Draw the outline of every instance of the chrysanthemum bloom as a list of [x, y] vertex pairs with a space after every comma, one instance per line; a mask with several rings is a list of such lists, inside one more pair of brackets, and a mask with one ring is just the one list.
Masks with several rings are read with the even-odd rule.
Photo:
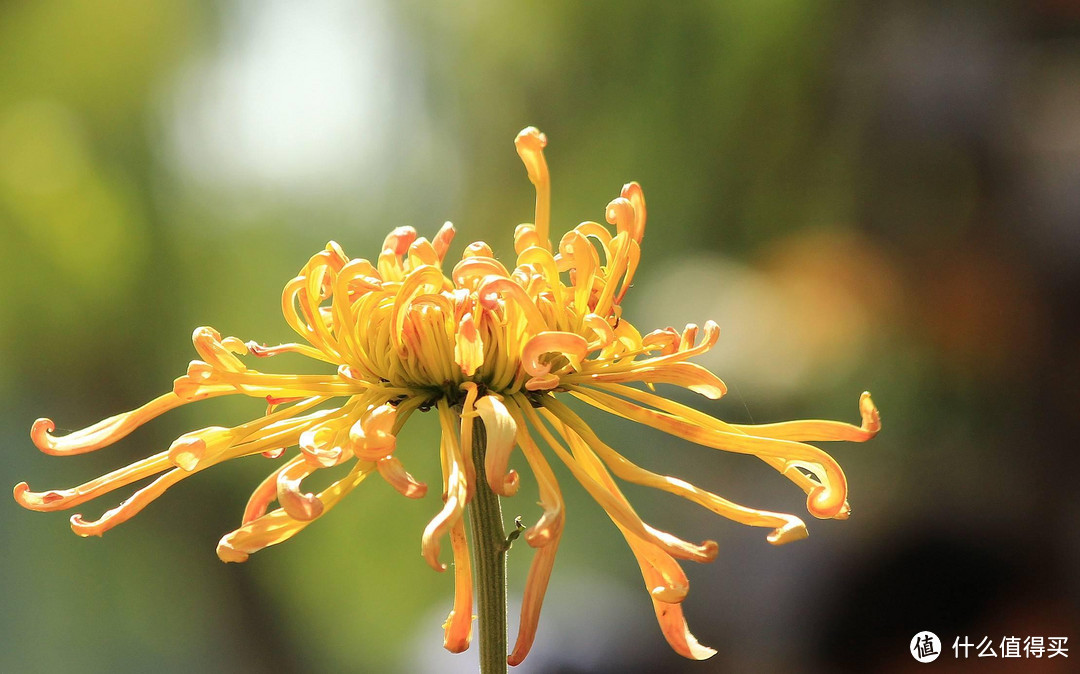
[[[867, 440], [880, 429], [879, 416], [867, 393], [860, 398], [861, 426], [829, 421], [800, 421], [752, 426], [729, 424], [654, 393], [654, 384], [676, 384], [716, 400], [727, 390], [720, 379], [689, 360], [714, 346], [720, 330], [714, 322], [641, 334], [620, 312], [637, 265], [647, 216], [642, 189], [632, 181], [606, 208], [606, 220], [616, 230], [588, 221], [564, 234], [555, 247], [549, 241], [549, 182], [543, 133], [528, 127], [514, 141], [536, 191], [535, 221], [515, 230], [516, 266], [508, 270], [482, 241], [469, 245], [449, 273], [442, 268], [455, 229], [448, 223], [429, 241], [407, 226], [392, 231], [375, 261], [351, 258], [333, 241], [313, 257], [285, 287], [282, 306], [286, 320], [304, 341], [267, 347], [199, 327], [192, 336], [198, 356], [168, 392], [137, 409], [58, 438], [50, 419], [38, 419], [30, 435], [44, 453], [65, 456], [102, 449], [163, 412], [199, 399], [238, 394], [267, 400], [267, 414], [238, 427], [207, 427], [183, 435], [165, 451], [71, 489], [34, 492], [23, 482], [13, 489], [18, 503], [40, 512], [67, 509], [150, 477], [155, 479], [95, 521], [74, 514], [70, 526], [81, 536], [99, 535], [135, 515], [174, 484], [202, 470], [237, 457], [259, 454], [281, 461], [250, 497], [240, 527], [222, 537], [216, 552], [224, 562], [241, 562], [254, 552], [290, 538], [332, 508], [369, 475], [379, 475], [407, 498], [423, 497], [427, 487], [412, 477], [395, 454], [397, 432], [415, 411], [435, 409], [441, 425], [442, 506], [422, 534], [422, 555], [435, 570], [445, 570], [439, 547], [448, 535], [455, 568], [456, 599], [445, 627], [445, 647], [456, 652], [469, 646], [473, 608], [472, 573], [464, 515], [479, 488], [508, 498], [518, 492], [519, 476], [507, 466], [516, 447], [536, 477], [542, 513], [523, 538], [536, 549], [526, 584], [518, 637], [508, 662], [518, 664], [530, 650], [565, 519], [563, 500], [548, 460], [556, 456], [614, 521], [637, 559], [663, 634], [678, 653], [698, 660], [714, 654], [688, 631], [681, 607], [689, 589], [678, 559], [711, 562], [718, 552], [715, 541], [689, 542], [642, 522], [612, 477], [668, 491], [738, 522], [769, 529], [767, 541], [778, 545], [806, 537], [806, 526], [797, 516], [744, 507], [687, 482], [639, 467], [606, 444], [561, 398], [570, 396], [602, 410], [714, 449], [755, 455], [806, 492], [808, 511], [817, 518], [844, 519], [848, 514], [846, 477], [831, 456], [805, 441]], [[336, 372], [319, 375], [270, 374], [251, 368], [243, 356], [265, 358], [288, 352], [325, 362]], [[314, 472], [348, 463], [352, 470], [319, 493], [306, 493], [301, 482]], [[477, 433], [482, 466], [473, 459], [474, 429]]]

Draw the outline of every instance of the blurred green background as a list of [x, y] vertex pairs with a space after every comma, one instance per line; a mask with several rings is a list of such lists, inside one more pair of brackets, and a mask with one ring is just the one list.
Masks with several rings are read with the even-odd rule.
[[[955, 636], [1078, 636], [1080, 493], [1076, 488], [1080, 355], [1080, 12], [1075, 2], [828, 2], [797, 0], [746, 2], [349, 2], [9, 1], [0, 4], [0, 403], [1, 485], [27, 480], [34, 489], [69, 487], [161, 449], [187, 429], [238, 422], [263, 411], [257, 400], [213, 400], [170, 413], [105, 451], [64, 460], [40, 455], [27, 437], [33, 419], [49, 415], [66, 431], [134, 407], [166, 390], [193, 356], [190, 331], [200, 325], [269, 344], [291, 339], [278, 307], [282, 285], [331, 238], [356, 258], [373, 256], [388, 229], [409, 223], [430, 237], [447, 218], [459, 228], [451, 258], [469, 241], [484, 239], [510, 261], [513, 225], [531, 219], [532, 191], [510, 142], [521, 127], [535, 124], [549, 136], [556, 236], [583, 219], [601, 220], [605, 203], [631, 178], [642, 183], [650, 207], [643, 260], [623, 314], [643, 330], [712, 318], [722, 326], [721, 342], [703, 361], [729, 383], [731, 394], [718, 403], [672, 394], [733, 422], [809, 417], [857, 420], [857, 394], [869, 388], [882, 411], [886, 430], [873, 443], [829, 447], [848, 473], [854, 514], [848, 522], [809, 521], [811, 539], [784, 548], [675, 498], [626, 489], [643, 516], [688, 538], [717, 538], [722, 550], [714, 565], [687, 568], [693, 583], [685, 608], [695, 635], [720, 653], [705, 664], [684, 662], [663, 643], [633, 558], [598, 506], [561, 470], [570, 515], [533, 653], [519, 672], [903, 671], [912, 634], [931, 629], [950, 646]], [[213, 546], [238, 523], [248, 495], [272, 464], [255, 457], [201, 473], [101, 539], [77, 539], [61, 514], [43, 515], [0, 504], [0, 672], [257, 672], [475, 671], [475, 654], [444, 654], [440, 626], [452, 602], [452, 575], [431, 572], [419, 555], [420, 534], [439, 500], [406, 501], [379, 481], [368, 482], [298, 538], [232, 566], [217, 561]], [[765, 466], [591, 414], [599, 434], [635, 460], [756, 507], [805, 513], [802, 495]], [[435, 423], [427, 417], [410, 424], [399, 449], [419, 478], [438, 484]], [[520, 594], [531, 551], [521, 544], [510, 553], [511, 595]], [[534, 489], [527, 483], [505, 512], [535, 520]], [[1060, 659], [1017, 662], [1032, 672], [1068, 665]], [[124, 497], [110, 495], [83, 508], [94, 517]]]

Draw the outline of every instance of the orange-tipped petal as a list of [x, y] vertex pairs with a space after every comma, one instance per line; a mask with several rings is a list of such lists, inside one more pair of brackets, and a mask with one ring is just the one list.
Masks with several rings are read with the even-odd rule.
[[534, 222], [540, 245], [550, 249], [548, 238], [550, 215], [550, 181], [547, 163], [543, 151], [547, 143], [547, 137], [535, 127], [527, 127], [520, 132], [515, 140], [515, 146], [520, 157], [526, 168], [529, 180], [534, 185], [536, 192], [535, 218]]
[[447, 221], [440, 229], [432, 241], [432, 244], [440, 262], [444, 261], [452, 241], [455, 235], [455, 229], [451, 222]]
[[468, 484], [465, 467], [457, 435], [457, 430], [454, 415], [444, 398], [437, 403], [442, 431], [441, 439], [444, 476], [444, 483], [446, 487], [446, 500], [442, 509], [427, 525], [422, 536], [422, 554], [429, 565], [437, 571], [444, 571], [447, 567], [439, 561], [440, 540], [461, 517], [466, 505], [468, 493]]
[[767, 537], [768, 542], [775, 545], [785, 544], [806, 538], [808, 533], [802, 520], [792, 515], [748, 508], [732, 502], [678, 478], [659, 475], [641, 468], [601, 441], [588, 425], [568, 407], [556, 399], [546, 399], [542, 402], [572, 432], [565, 434], [570, 443], [584, 443], [585, 447], [579, 447], [575, 444], [575, 454], [582, 452], [598, 454], [615, 475], [627, 481], [667, 491], [699, 504], [720, 515], [749, 526], [768, 527], [774, 529]]
[[397, 256], [403, 255], [408, 251], [409, 247], [417, 237], [417, 232], [413, 227], [407, 226], [402, 226], [394, 229], [384, 240], [382, 250]]
[[[167, 393], [132, 411], [113, 416], [86, 428], [61, 437], [50, 435], [55, 429], [54, 421], [46, 418], [39, 419], [34, 423], [30, 434], [34, 443], [42, 452], [52, 455], [73, 455], [92, 451], [113, 443], [126, 436], [133, 430], [144, 423], [170, 410], [190, 402], [172, 393]], [[222, 394], [226, 391], [217, 391], [206, 396]]]
[[518, 225], [515, 229], [514, 236], [515, 252], [519, 254], [531, 247], [538, 247], [544, 250], [544, 246], [536, 232], [535, 226], [530, 223], [525, 223]]
[[396, 438], [393, 431], [397, 410], [393, 405], [384, 404], [367, 413], [351, 427], [350, 432], [353, 453], [362, 460], [369, 461], [375, 461], [391, 454], [396, 446]]
[[24, 481], [17, 484], [13, 491], [15, 500], [23, 507], [37, 511], [53, 511], [71, 508], [122, 487], [170, 469], [172, 465], [166, 452], [162, 452], [112, 472], [71, 489], [32, 492]]
[[495, 493], [504, 496], [512, 496], [517, 492], [519, 485], [519, 477], [515, 470], [507, 470], [510, 455], [515, 445], [517, 429], [516, 423], [501, 400], [494, 396], [489, 395], [481, 398], [475, 403], [475, 409], [483, 421], [486, 433], [485, 470], [488, 483]]
[[347, 430], [344, 425], [348, 420], [337, 418], [305, 430], [299, 437], [298, 446], [303, 456], [314, 468], [329, 468], [340, 464], [351, 457], [351, 439]]
[[310, 521], [320, 516], [324, 510], [324, 506], [315, 494], [301, 492], [301, 481], [318, 468], [305, 461], [301, 461], [289, 465], [277, 475], [277, 499], [289, 517], [295, 520]]
[[816, 447], [798, 442], [751, 436], [740, 432], [728, 432], [686, 420], [669, 413], [648, 409], [596, 390], [590, 390], [586, 393], [574, 391], [575, 396], [595, 406], [701, 445], [722, 450], [790, 461], [801, 461], [819, 466], [823, 484], [809, 487], [807, 506], [813, 516], [825, 519], [835, 517], [843, 509], [847, 494], [847, 482], [841, 468], [831, 456]]
[[605, 213], [607, 222], [616, 226], [616, 231], [619, 233], [627, 232], [630, 237], [639, 242], [640, 238], [636, 235], [637, 220], [634, 208], [629, 200], [623, 197], [618, 197], [610, 202], [607, 206]]
[[663, 635], [672, 649], [684, 657], [695, 660], [705, 660], [716, 654], [716, 650], [700, 644], [690, 631], [680, 604], [672, 604], [653, 599], [654, 610]]
[[547, 322], [543, 315], [538, 309], [532, 299], [522, 287], [509, 278], [488, 276], [481, 283], [477, 291], [483, 300], [484, 296], [492, 293], [497, 294], [505, 300], [510, 301], [521, 310], [527, 321], [530, 330], [536, 333], [545, 331]]
[[544, 331], [529, 339], [522, 350], [522, 365], [527, 373], [535, 377], [546, 375], [551, 371], [551, 363], [540, 360], [542, 356], [550, 353], [563, 354], [575, 369], [580, 369], [582, 361], [588, 353], [588, 344], [585, 338], [575, 333], [551, 331]]
[[74, 514], [70, 520], [72, 530], [78, 535], [85, 537], [93, 535], [100, 536], [110, 529], [128, 520], [165, 492], [170, 487], [185, 478], [189, 474], [182, 470], [174, 468], [156, 479], [148, 485], [139, 490], [119, 505], [103, 514], [98, 520], [88, 522], [83, 519], [81, 514]]
[[880, 431], [881, 425], [880, 415], [868, 392], [864, 392], [860, 398], [859, 406], [862, 419], [860, 427], [843, 422], [823, 420], [805, 420], [755, 425], [747, 425], [737, 424], [732, 427], [749, 434], [762, 437], [803, 442], [812, 441], [843, 441], [862, 442], [871, 439]]
[[454, 360], [465, 376], [472, 377], [484, 361], [484, 344], [475, 323], [472, 313], [466, 313], [460, 320], [458, 329], [455, 334]]
[[472, 632], [473, 602], [471, 563], [465, 529], [464, 521], [460, 520], [450, 528], [450, 539], [454, 557], [455, 595], [454, 605], [444, 625], [444, 648], [453, 653], [464, 652], [469, 646]]
[[521, 394], [516, 394], [518, 410], [524, 410], [532, 424], [581, 484], [616, 523], [646, 540], [654, 543], [677, 558], [688, 559], [699, 562], [709, 562], [714, 560], [718, 551], [718, 546], [715, 541], [707, 540], [699, 544], [694, 544], [645, 524], [624, 499], [620, 499], [598, 482], [585, 470], [577, 459], [569, 454], [547, 429], [527, 399]]
[[634, 218], [633, 228], [630, 228], [631, 236], [636, 242], [641, 243], [644, 234], [646, 223], [646, 205], [642, 187], [636, 182], [633, 181], [624, 185], [621, 191], [621, 197], [628, 200], [633, 208]]
[[518, 634], [512, 651], [506, 660], [511, 667], [521, 663], [529, 653], [534, 642], [540, 614], [557, 551], [560, 533], [553, 538], [550, 543], [536, 550], [528, 574], [522, 601]]
[[[297, 520], [289, 516], [283, 508], [279, 508], [247, 523], [220, 539], [217, 549], [218, 558], [226, 562], [245, 562], [249, 555], [270, 546], [285, 541], [306, 527], [312, 520]], [[358, 462], [348, 475], [335, 482], [316, 496], [323, 505], [323, 514], [330, 510], [371, 472], [370, 464]]]
[[243, 526], [265, 515], [269, 506], [277, 497], [277, 480], [282, 471], [291, 465], [301, 461], [301, 457], [296, 457], [290, 462], [280, 466], [264, 479], [252, 493], [246, 505], [242, 519]]
[[197, 352], [204, 361], [219, 369], [234, 373], [244, 372], [247, 368], [227, 345], [231, 345], [235, 349], [246, 352], [248, 348], [235, 338], [229, 337], [223, 342], [219, 333], [212, 328], [203, 326], [196, 329], [193, 333], [192, 340]]
[[426, 495], [428, 485], [417, 480], [406, 471], [400, 460], [393, 456], [389, 456], [378, 460], [376, 466], [381, 476], [397, 491], [408, 498], [419, 499]]
[[673, 362], [655, 366], [641, 366], [633, 370], [610, 372], [606, 371], [574, 373], [564, 376], [565, 381], [573, 383], [586, 383], [599, 384], [633, 382], [656, 383], [665, 383], [681, 386], [711, 399], [719, 399], [727, 393], [726, 384], [708, 370], [694, 363]]
[[232, 429], [221, 427], [209, 427], [184, 434], [172, 443], [168, 452], [169, 460], [178, 467], [188, 472], [193, 472], [202, 462], [211, 462], [231, 445], [237, 436]]

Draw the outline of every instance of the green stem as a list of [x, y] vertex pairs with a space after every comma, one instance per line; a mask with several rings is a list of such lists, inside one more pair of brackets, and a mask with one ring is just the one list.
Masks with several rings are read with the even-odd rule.
[[508, 547], [499, 498], [491, 489], [487, 482], [484, 465], [487, 432], [478, 416], [473, 425], [472, 456], [476, 475], [475, 494], [469, 508], [474, 543], [473, 547], [477, 592], [477, 610], [480, 645], [480, 674], [507, 673], [506, 573], [505, 560]]

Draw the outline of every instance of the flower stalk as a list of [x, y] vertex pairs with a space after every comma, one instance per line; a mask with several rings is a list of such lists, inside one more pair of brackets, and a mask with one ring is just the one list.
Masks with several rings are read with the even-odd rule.
[[486, 433], [482, 420], [478, 417], [473, 420], [472, 457], [477, 475], [474, 497], [469, 508], [474, 544], [474, 566], [476, 570], [477, 610], [480, 647], [479, 657], [481, 674], [507, 673], [506, 566], [506, 554], [509, 547], [505, 533], [500, 501], [487, 482], [485, 467]]

